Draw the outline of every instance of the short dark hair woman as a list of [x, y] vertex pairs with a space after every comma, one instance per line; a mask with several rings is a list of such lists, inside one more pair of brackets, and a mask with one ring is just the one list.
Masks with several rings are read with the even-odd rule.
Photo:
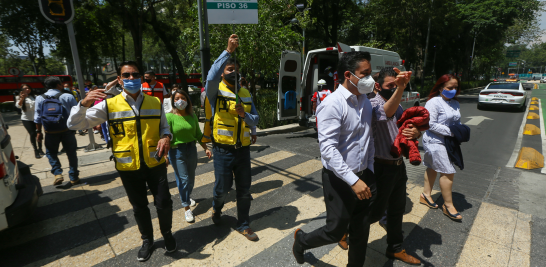
[[427, 168], [424, 177], [424, 187], [423, 192], [420, 197], [420, 202], [430, 208], [438, 208], [438, 205], [432, 201], [431, 192], [438, 173], [440, 173], [440, 179], [439, 183], [444, 201], [443, 210], [446, 215], [453, 220], [458, 221], [462, 220], [462, 216], [459, 214], [454, 206], [452, 198], [452, 188], [455, 171], [454, 164], [450, 159], [447, 152], [444, 141], [446, 136], [452, 136], [449, 126], [456, 124], [460, 124], [460, 107], [457, 96], [460, 92], [460, 83], [457, 77], [450, 74], [445, 74], [438, 79], [430, 94], [425, 107], [430, 112], [430, 129], [426, 131], [423, 137], [423, 145], [425, 152], [423, 163]]
[[44, 156], [45, 154], [42, 149], [42, 142], [37, 142], [36, 138], [37, 136], [36, 128], [36, 124], [34, 123], [35, 103], [36, 98], [35, 93], [32, 87], [26, 84], [21, 84], [21, 89], [19, 94], [15, 100], [15, 107], [22, 109], [21, 118], [23, 125], [29, 134], [30, 136], [30, 141], [34, 149], [35, 157], [40, 158]]
[[196, 115], [194, 114], [190, 97], [185, 91], [179, 89], [174, 91], [171, 97], [172, 113], [166, 113], [166, 117], [172, 133], [171, 146], [169, 152], [169, 159], [175, 172], [175, 177], [182, 203], [182, 205], [185, 209], [185, 218], [187, 222], [194, 222], [194, 216], [189, 206], [195, 206], [195, 201], [190, 198], [194, 185], [195, 177], [195, 170], [197, 166], [197, 155], [196, 142], [199, 142], [210, 160], [212, 154], [206, 145], [201, 142], [202, 133]]

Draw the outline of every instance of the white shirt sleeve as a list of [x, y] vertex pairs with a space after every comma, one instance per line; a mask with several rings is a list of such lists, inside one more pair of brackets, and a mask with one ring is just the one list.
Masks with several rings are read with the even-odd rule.
[[321, 157], [327, 162], [328, 166], [332, 168], [334, 173], [343, 180], [350, 186], [354, 185], [359, 179], [357, 175], [351, 170], [338, 149], [340, 133], [342, 112], [340, 105], [320, 105], [317, 109], [318, 126], [318, 135], [320, 146]]
[[99, 125], [107, 120], [107, 111], [106, 100], [105, 100], [90, 108], [85, 107], [81, 105], [81, 102], [76, 105], [72, 107], [67, 123], [68, 128], [72, 130], [81, 130], [88, 129], [95, 126]]

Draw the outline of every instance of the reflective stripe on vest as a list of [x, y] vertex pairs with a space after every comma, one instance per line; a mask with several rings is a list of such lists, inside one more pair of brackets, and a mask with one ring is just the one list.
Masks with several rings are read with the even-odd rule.
[[142, 94], [143, 98], [138, 117], [121, 93], [113, 98], [107, 99], [108, 119], [109, 132], [112, 144], [112, 152], [115, 158], [117, 171], [131, 171], [138, 170], [142, 167], [141, 164], [145, 164], [151, 168], [159, 165], [165, 162], [163, 157], [159, 162], [153, 157], [156, 152], [156, 147], [160, 137], [160, 128], [161, 112], [162, 106], [158, 98]]

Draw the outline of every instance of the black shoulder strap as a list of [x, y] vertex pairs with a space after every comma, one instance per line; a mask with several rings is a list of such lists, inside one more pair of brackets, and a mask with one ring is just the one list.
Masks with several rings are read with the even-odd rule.
[[57, 94], [52, 97], [54, 98], [59, 99], [61, 95], [65, 93], [66, 92], [61, 92], [63, 91], [60, 92]]

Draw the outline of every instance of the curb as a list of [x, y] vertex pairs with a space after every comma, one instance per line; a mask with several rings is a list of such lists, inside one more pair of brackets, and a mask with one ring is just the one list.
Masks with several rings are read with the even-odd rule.
[[300, 126], [299, 123], [294, 123], [292, 124], [286, 125], [270, 128], [269, 128], [262, 130], [257, 130], [257, 136], [265, 136], [273, 134], [279, 134], [286, 133], [303, 130], [309, 129], [308, 127]]

